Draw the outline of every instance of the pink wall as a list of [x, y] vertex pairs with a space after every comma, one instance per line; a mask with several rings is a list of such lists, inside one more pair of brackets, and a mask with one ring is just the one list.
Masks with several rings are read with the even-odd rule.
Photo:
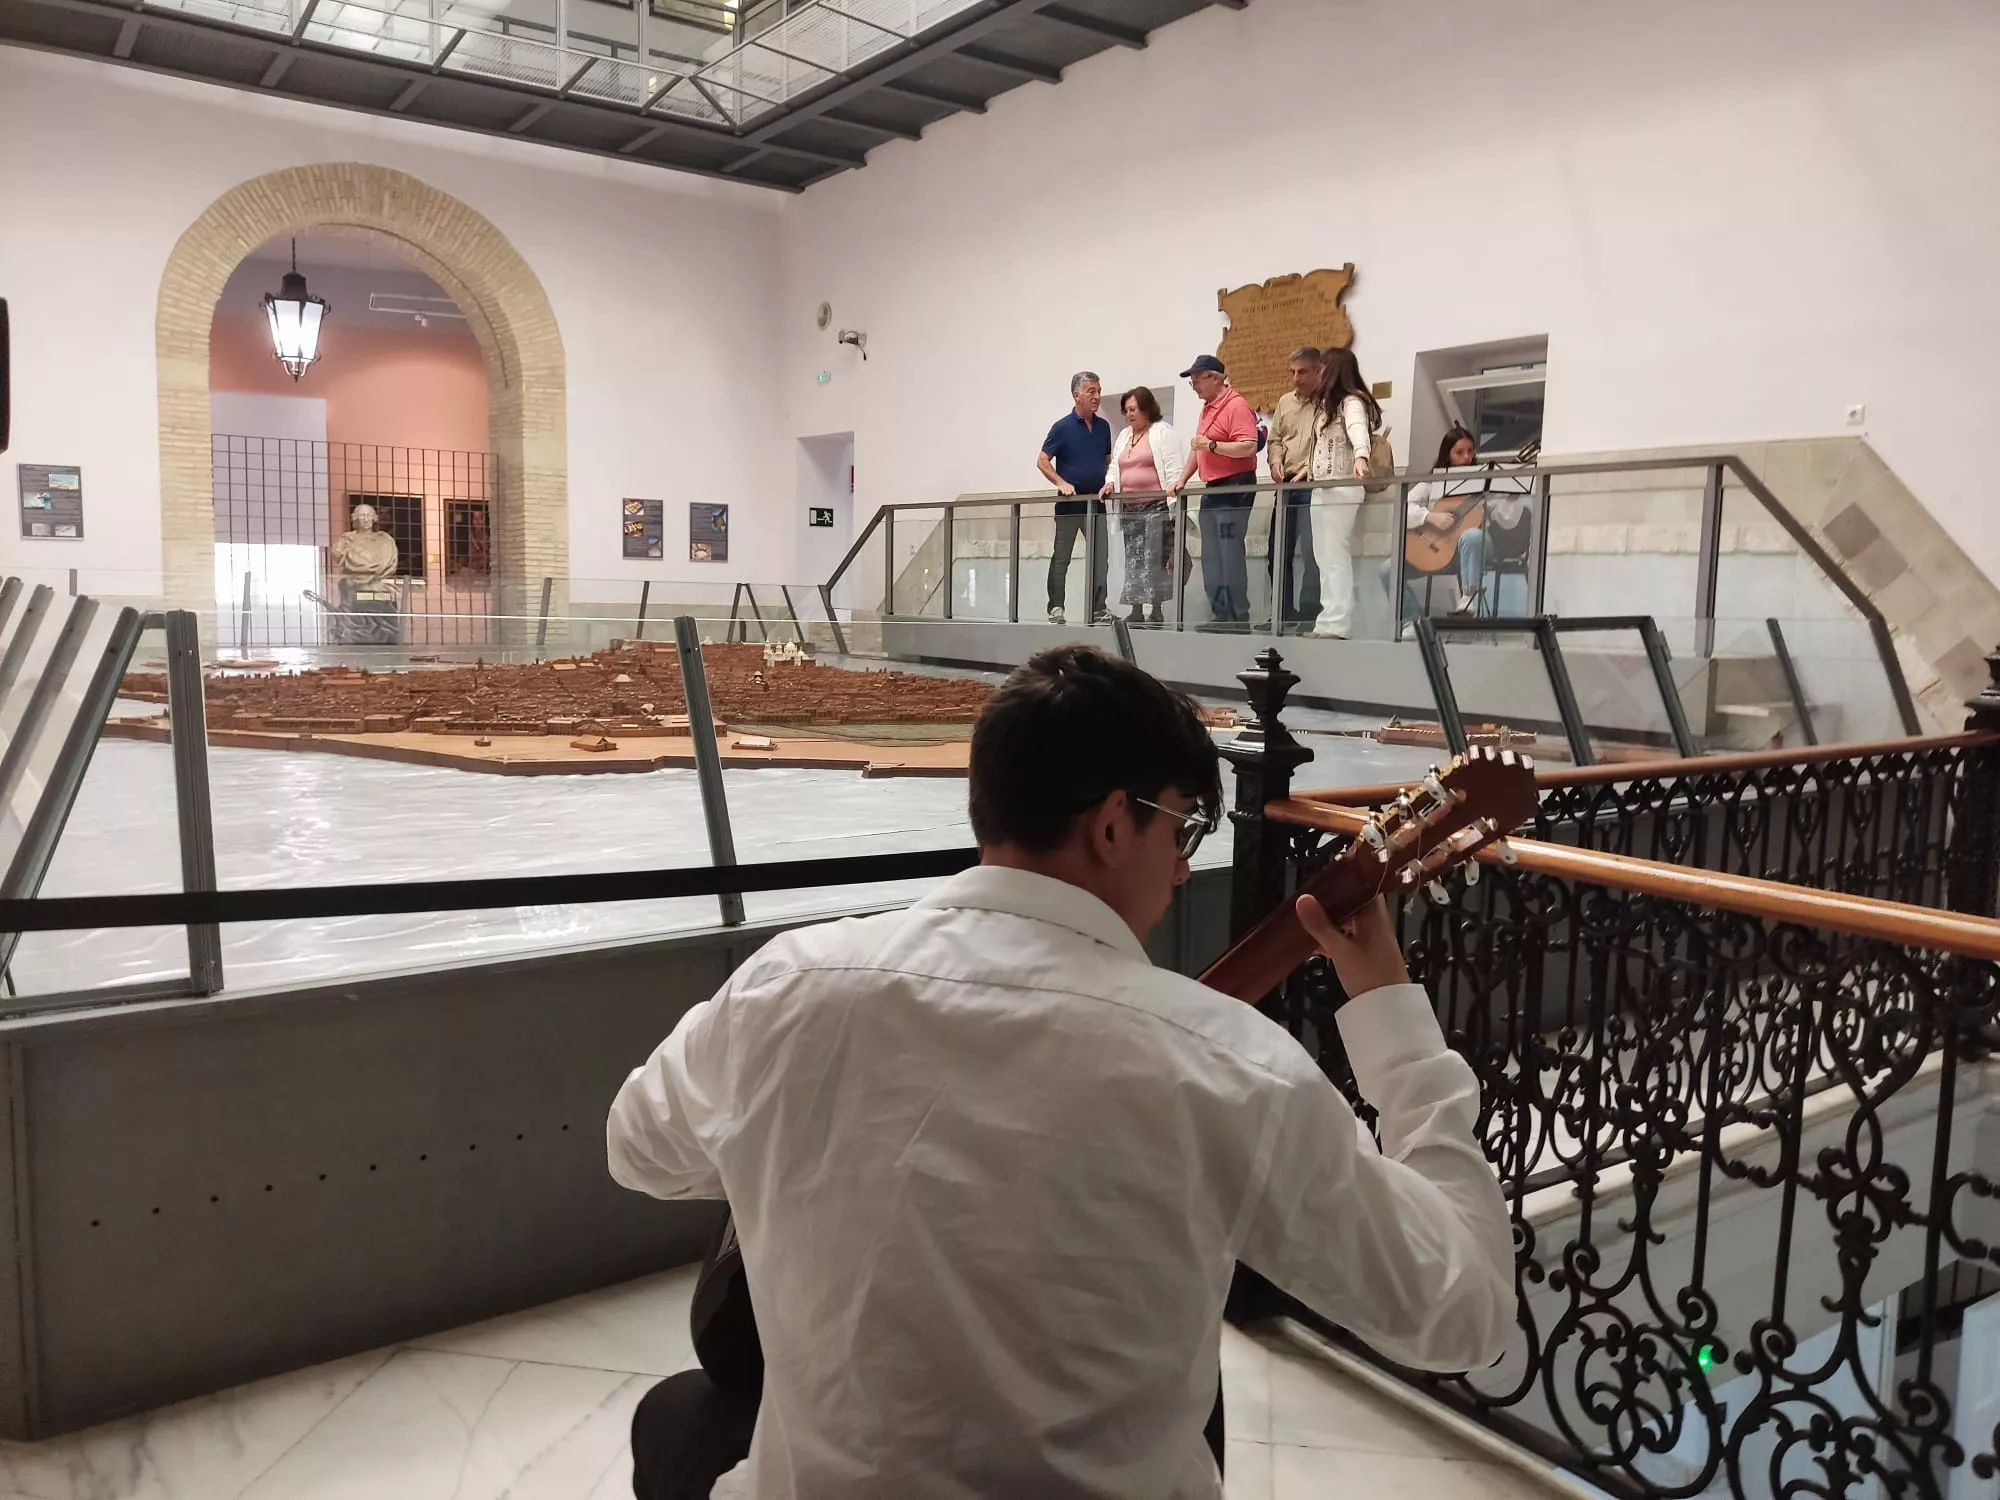
[[487, 380], [478, 345], [470, 334], [328, 327], [320, 361], [296, 384], [273, 357], [265, 324], [260, 318], [218, 314], [211, 327], [210, 382], [211, 390], [320, 398], [326, 400], [328, 441], [483, 452], [489, 448]]

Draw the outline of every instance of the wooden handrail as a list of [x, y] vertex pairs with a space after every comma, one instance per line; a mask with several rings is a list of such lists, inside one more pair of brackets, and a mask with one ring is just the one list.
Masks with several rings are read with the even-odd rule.
[[[1912, 738], [1828, 745], [1799, 749], [1779, 749], [1686, 759], [1668, 758], [1611, 763], [1590, 767], [1554, 767], [1536, 770], [1536, 784], [1544, 789], [1611, 784], [1624, 781], [1735, 773], [1779, 766], [1803, 766], [1861, 757], [2000, 743], [2000, 734], [1960, 732]], [[1343, 806], [1374, 807], [1393, 799], [1418, 781], [1294, 792], [1294, 800]]]
[[[1600, 885], [1695, 905], [1723, 909], [1770, 922], [1785, 922], [2000, 963], [2000, 921], [1863, 896], [1800, 887], [1764, 879], [1703, 870], [1528, 839], [1509, 839], [1519, 869], [1568, 880]], [[1267, 804], [1266, 815], [1281, 822], [1353, 836], [1368, 819], [1368, 810], [1293, 798]], [[1483, 864], [1501, 864], [1501, 858], [1490, 849], [1477, 856]]]

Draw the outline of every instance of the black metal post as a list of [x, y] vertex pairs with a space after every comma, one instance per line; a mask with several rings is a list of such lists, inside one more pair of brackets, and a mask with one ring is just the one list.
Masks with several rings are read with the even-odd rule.
[[944, 507], [941, 524], [943, 557], [943, 591], [942, 614], [945, 621], [954, 618], [955, 507], [948, 505]]
[[1721, 464], [1713, 464], [1707, 468], [1704, 485], [1697, 565], [1695, 616], [1697, 654], [1705, 660], [1713, 656], [1724, 494], [1723, 489], [1724, 470]]
[[[1283, 724], [1281, 714], [1289, 693], [1302, 679], [1284, 667], [1281, 654], [1273, 646], [1256, 655], [1254, 667], [1240, 674], [1255, 719], [1231, 741], [1218, 748], [1236, 772], [1236, 799], [1230, 817], [1235, 826], [1230, 911], [1230, 941], [1237, 940], [1285, 900], [1288, 893], [1288, 832], [1267, 818], [1265, 806], [1290, 795], [1293, 774], [1314, 755]], [[1291, 1300], [1252, 1268], [1238, 1264], [1223, 1313], [1231, 1323], [1242, 1326], [1286, 1311]]]
[[642, 584], [642, 592], [635, 624], [635, 640], [644, 640], [650, 592], [650, 580], [644, 580]]
[[545, 651], [549, 617], [552, 601], [553, 577], [543, 578], [536, 644], [536, 654], [538, 661]]
[[1187, 579], [1188, 514], [1190, 502], [1184, 491], [1172, 501], [1174, 509], [1174, 532], [1173, 555], [1169, 561], [1173, 582], [1173, 630], [1179, 632], [1185, 629], [1185, 594]]
[[1538, 491], [1535, 520], [1535, 535], [1530, 562], [1532, 573], [1529, 606], [1529, 613], [1536, 616], [1545, 613], [1545, 600], [1552, 489], [1550, 477], [1542, 474], [1534, 482]]
[[1810, 709], [1801, 680], [1778, 619], [1771, 617], [1767, 619], [1767, 628], [1788, 694], [1798, 719], [1801, 734], [1806, 745], [1810, 746], [1819, 744], [1816, 729], [1812, 722]]
[[[1969, 748], [1952, 810], [1952, 822], [1947, 851], [1947, 903], [1951, 910], [1982, 916], [1994, 916], [2000, 903], [2000, 745]], [[2000, 734], [2000, 652], [1987, 657], [1989, 685], [1969, 703], [1968, 731]]]
[[[712, 862], [720, 868], [737, 864], [722, 768], [697, 621], [691, 616], [677, 616], [674, 622], [677, 651]], [[725, 892], [717, 895], [723, 925], [742, 925], [745, 916], [743, 897], [739, 892]]]
[[1119, 655], [1127, 662], [1137, 666], [1136, 652], [1128, 622], [1124, 617], [1115, 615], [1111, 619], [1115, 640]]
[[1586, 725], [1574, 691], [1553, 619], [1545, 614], [1537, 623], [1535, 638], [1544, 658], [1547, 673], [1572, 755], [1574, 765], [1581, 769], [1595, 764]]
[[1021, 567], [1022, 558], [1021, 543], [1022, 507], [1018, 501], [1010, 505], [1009, 567], [1008, 596], [1008, 623], [1020, 623]]
[[[1441, 731], [1447, 747], [1454, 756], [1464, 754], [1469, 743], [1450, 677], [1449, 665], [1435, 621], [1427, 615], [1421, 615], [1413, 622], [1420, 658], [1430, 685]], [[1401, 610], [1400, 596], [1396, 601], [1396, 609]]]
[[1282, 655], [1273, 647], [1257, 655], [1254, 667], [1239, 674], [1254, 715], [1253, 722], [1219, 750], [1236, 772], [1236, 800], [1230, 816], [1235, 828], [1230, 920], [1232, 942], [1269, 914], [1286, 895], [1287, 833], [1264, 816], [1267, 803], [1289, 796], [1295, 770], [1314, 756], [1312, 751], [1299, 743], [1281, 721], [1285, 699], [1301, 679], [1283, 666]]
[[1675, 744], [1677, 754], [1683, 758], [1693, 758], [1698, 752], [1679, 692], [1672, 675], [1670, 651], [1663, 635], [1653, 617], [1647, 616], [1640, 621], [1639, 630]]
[[[183, 891], [212, 893], [218, 886], [207, 755], [204, 691], [197, 618], [191, 611], [170, 611], [163, 618], [168, 655], [168, 701], [172, 740]], [[191, 993], [203, 996], [219, 993], [223, 987], [223, 963], [217, 924], [191, 924], [186, 928]]]
[[845, 657], [848, 653], [845, 636], [837, 615], [831, 585], [821, 585], [819, 589], [823, 606], [827, 614], [837, 653]]
[[[1391, 569], [1390, 604], [1392, 615], [1392, 641], [1399, 642], [1404, 638], [1404, 605], [1408, 573], [1406, 551], [1410, 487], [1406, 479], [1397, 489], [1397, 512], [1390, 530]], [[1426, 586], [1426, 613], [1428, 609], [1429, 590]]]

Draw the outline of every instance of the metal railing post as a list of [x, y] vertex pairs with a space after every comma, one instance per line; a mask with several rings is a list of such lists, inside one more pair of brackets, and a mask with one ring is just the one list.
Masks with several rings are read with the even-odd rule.
[[[253, 592], [253, 572], [245, 571], [243, 578], [239, 613], [238, 652], [247, 658], [250, 651], [250, 621]], [[70, 593], [75, 592], [73, 585]]]
[[[130, 607], [121, 609], [44, 786], [4, 877], [0, 877], [0, 899], [23, 899], [37, 895], [140, 636], [140, 615]], [[58, 672], [54, 669], [70, 635], [68, 626], [52, 654], [49, 672], [37, 686], [38, 697], [44, 682], [63, 678], [76, 653], [72, 645]], [[10, 968], [21, 934], [0, 934], [0, 973]], [[73, 626], [81, 613], [86, 624], [97, 608], [94, 600], [80, 596], [70, 614]], [[10, 759], [16, 747], [11, 743], [8, 749]]]
[[1778, 619], [1769, 616], [1765, 622], [1789, 697], [1799, 721], [1801, 735], [1808, 747], [1819, 743], [1801, 680]]
[[23, 588], [23, 581], [17, 576], [8, 576], [0, 585], [0, 633], [4, 633], [7, 622], [11, 619], [13, 610], [18, 601]]
[[1571, 751], [1574, 765], [1581, 768], [1596, 764], [1586, 725], [1567, 670], [1566, 662], [1553, 619], [1545, 614], [1538, 622], [1534, 637], [1544, 657], [1547, 674]]
[[[1273, 513], [1270, 535], [1270, 591], [1271, 633], [1281, 638], [1284, 633], [1284, 604], [1291, 567], [1291, 542], [1288, 532], [1286, 510], [1287, 491], [1281, 487], [1273, 493]], [[1256, 494], [1252, 491], [1252, 511]]]
[[1097, 538], [1099, 527], [1104, 521], [1103, 502], [1095, 497], [1086, 500], [1083, 514], [1085, 587], [1086, 592], [1085, 623], [1095, 624], [1097, 612], [1096, 577], [1098, 558]]
[[53, 589], [45, 583], [34, 587], [4, 653], [0, 655], [0, 705], [4, 703], [11, 694], [54, 597]]
[[545, 576], [542, 582], [542, 587], [536, 643], [536, 654], [538, 661], [545, 652], [549, 618], [552, 602], [553, 576]]
[[823, 606], [826, 611], [833, 635], [837, 652], [844, 657], [848, 654], [847, 644], [837, 614], [830, 584], [821, 584], [819, 588]]
[[1537, 496], [1536, 514], [1534, 518], [1535, 534], [1530, 556], [1529, 615], [1545, 614], [1545, 598], [1552, 489], [1550, 476], [1541, 475], [1534, 480]]
[[[1961, 772], [1962, 782], [1951, 802], [1951, 824], [1945, 853], [1946, 903], [1952, 910], [1990, 918], [2000, 904], [2000, 750], [1989, 746], [1968, 748]], [[1986, 657], [1989, 685], [1966, 705], [1970, 712], [1964, 727], [1970, 732], [2000, 733], [2000, 650]]]
[[0, 757], [0, 811], [9, 806], [48, 717], [60, 695], [98, 608], [95, 600], [81, 596], [74, 601], [65, 624], [41, 670], [16, 729]]
[[1698, 752], [1678, 689], [1672, 677], [1670, 651], [1656, 620], [1647, 615], [1639, 625], [1642, 643], [1652, 669], [1678, 755], [1685, 759], [1694, 758]]
[[[675, 639], [690, 723], [690, 730], [712, 863], [719, 867], [737, 864], [720, 757], [697, 622], [693, 617], [684, 615], [675, 618]], [[746, 917], [742, 893], [725, 891], [717, 896], [723, 925], [741, 925]]]
[[948, 621], [954, 618], [954, 602], [953, 595], [955, 582], [954, 571], [955, 543], [955, 506], [948, 504], [944, 507], [941, 525], [943, 554], [943, 592], [942, 617]]
[[[204, 689], [198, 623], [193, 612], [176, 610], [163, 616], [167, 648], [168, 709], [173, 759], [183, 891], [214, 892], [218, 883], [207, 754]], [[191, 992], [197, 995], [213, 995], [223, 989], [223, 969], [219, 927], [213, 924], [191, 924], [186, 928]]]
[[[1412, 621], [1421, 661], [1430, 684], [1441, 732], [1452, 755], [1464, 755], [1468, 742], [1461, 713], [1450, 678], [1449, 665], [1435, 623], [1427, 614]], [[1396, 607], [1400, 613], [1400, 588]]]
[[[1406, 545], [1408, 535], [1409, 481], [1405, 479], [1396, 487], [1397, 507], [1390, 531], [1390, 545], [1392, 566], [1391, 581], [1392, 642], [1401, 642], [1406, 622], [1404, 616], [1405, 596], [1408, 587]], [[1454, 754], [1462, 754], [1465, 747], [1461, 744], [1454, 747]]]
[[1705, 659], [1712, 657], [1715, 643], [1720, 545], [1722, 528], [1724, 468], [1719, 462], [1707, 468], [1704, 483], [1697, 566], [1695, 612], [1695, 647], [1697, 655]]
[[1022, 558], [1021, 541], [1022, 519], [1022, 507], [1020, 502], [1013, 502], [1010, 507], [1008, 606], [1008, 623], [1020, 623], [1021, 570]]
[[634, 640], [644, 640], [650, 593], [650, 580], [643, 580], [642, 585], [642, 592], [635, 624]]
[[891, 617], [895, 616], [895, 583], [894, 525], [895, 511], [886, 508], [883, 513], [884, 562], [885, 579], [884, 600], [884, 616]]
[[807, 644], [807, 636], [791, 595], [789, 585], [780, 584], [781, 595], [799, 644], [803, 646]]
[[1172, 627], [1177, 633], [1185, 630], [1185, 590], [1191, 570], [1188, 564], [1188, 511], [1190, 502], [1184, 490], [1171, 501], [1174, 507], [1174, 531], [1173, 554], [1169, 561], [1173, 585], [1173, 616]]

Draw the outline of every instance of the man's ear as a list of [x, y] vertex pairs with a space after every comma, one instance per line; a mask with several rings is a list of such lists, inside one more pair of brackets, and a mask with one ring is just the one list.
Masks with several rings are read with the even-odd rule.
[[1121, 789], [1110, 794], [1092, 813], [1089, 828], [1092, 849], [1097, 858], [1108, 864], [1118, 864], [1131, 847], [1131, 808], [1127, 793]]

